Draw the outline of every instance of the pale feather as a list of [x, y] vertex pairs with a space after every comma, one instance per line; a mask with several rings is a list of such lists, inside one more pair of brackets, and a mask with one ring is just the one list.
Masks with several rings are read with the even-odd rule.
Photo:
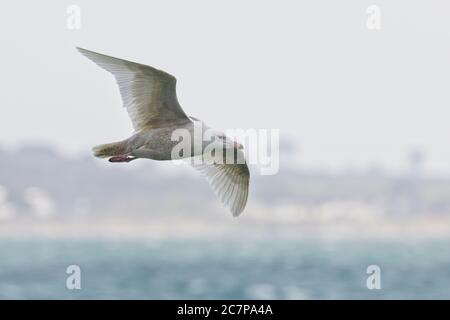
[[[229, 208], [233, 215], [234, 216], [239, 216], [244, 209], [246, 205], [248, 197], [250, 173], [246, 163], [239, 163], [227, 164], [213, 163], [209, 164], [205, 161], [201, 162], [197, 159], [197, 161], [192, 159], [188, 161], [193, 167], [203, 173], [216, 194], [224, 205]], [[243, 158], [243, 153], [241, 150], [237, 150], [241, 158]]]
[[127, 110], [135, 131], [141, 130], [145, 128], [154, 128], [178, 125], [191, 121], [184, 112], [178, 102], [176, 94], [176, 78], [165, 72], [149, 66], [109, 56], [80, 48], [77, 48], [82, 54], [104, 69], [113, 74], [119, 87], [124, 106]]

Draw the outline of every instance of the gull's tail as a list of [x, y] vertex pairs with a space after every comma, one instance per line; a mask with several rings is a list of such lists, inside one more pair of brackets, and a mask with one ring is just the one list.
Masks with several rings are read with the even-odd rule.
[[124, 155], [128, 153], [127, 141], [126, 140], [124, 141], [116, 142], [105, 144], [94, 146], [92, 149], [93, 153], [95, 157], [104, 158], [121, 155]]

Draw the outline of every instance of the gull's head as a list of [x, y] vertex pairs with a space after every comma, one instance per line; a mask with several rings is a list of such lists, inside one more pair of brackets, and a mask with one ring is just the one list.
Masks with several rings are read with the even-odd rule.
[[221, 132], [216, 132], [215, 137], [215, 141], [221, 144], [224, 148], [229, 149], [236, 149], [241, 150], [243, 149], [243, 145], [238, 142], [234, 139], [232, 139], [226, 136], [225, 133]]

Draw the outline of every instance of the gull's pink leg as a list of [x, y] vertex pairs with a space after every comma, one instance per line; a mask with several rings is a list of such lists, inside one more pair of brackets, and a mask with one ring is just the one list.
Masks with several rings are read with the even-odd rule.
[[109, 157], [109, 162], [115, 162], [120, 163], [125, 162], [129, 162], [133, 160], [137, 159], [137, 157], [134, 157], [126, 155], [122, 155], [118, 156], [114, 156], [110, 158]]

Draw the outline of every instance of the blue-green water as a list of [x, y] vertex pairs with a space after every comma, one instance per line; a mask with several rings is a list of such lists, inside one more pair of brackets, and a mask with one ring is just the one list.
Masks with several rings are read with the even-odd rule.
[[[181, 299], [188, 298], [197, 299], [308, 298], [312, 299], [351, 298], [377, 299], [396, 298], [450, 298], [450, 241], [395, 242], [351, 240], [342, 241], [286, 240], [232, 240], [223, 238], [204, 240], [147, 240], [137, 241], [99, 240], [81, 241], [33, 239], [29, 240], [0, 240], [0, 299], [54, 298], [69, 299], [87, 298], [112, 299]], [[73, 264], [81, 266], [81, 290], [67, 290], [66, 285], [66, 267]], [[381, 290], [368, 290], [366, 286], [366, 267], [375, 264], [381, 267]]]

